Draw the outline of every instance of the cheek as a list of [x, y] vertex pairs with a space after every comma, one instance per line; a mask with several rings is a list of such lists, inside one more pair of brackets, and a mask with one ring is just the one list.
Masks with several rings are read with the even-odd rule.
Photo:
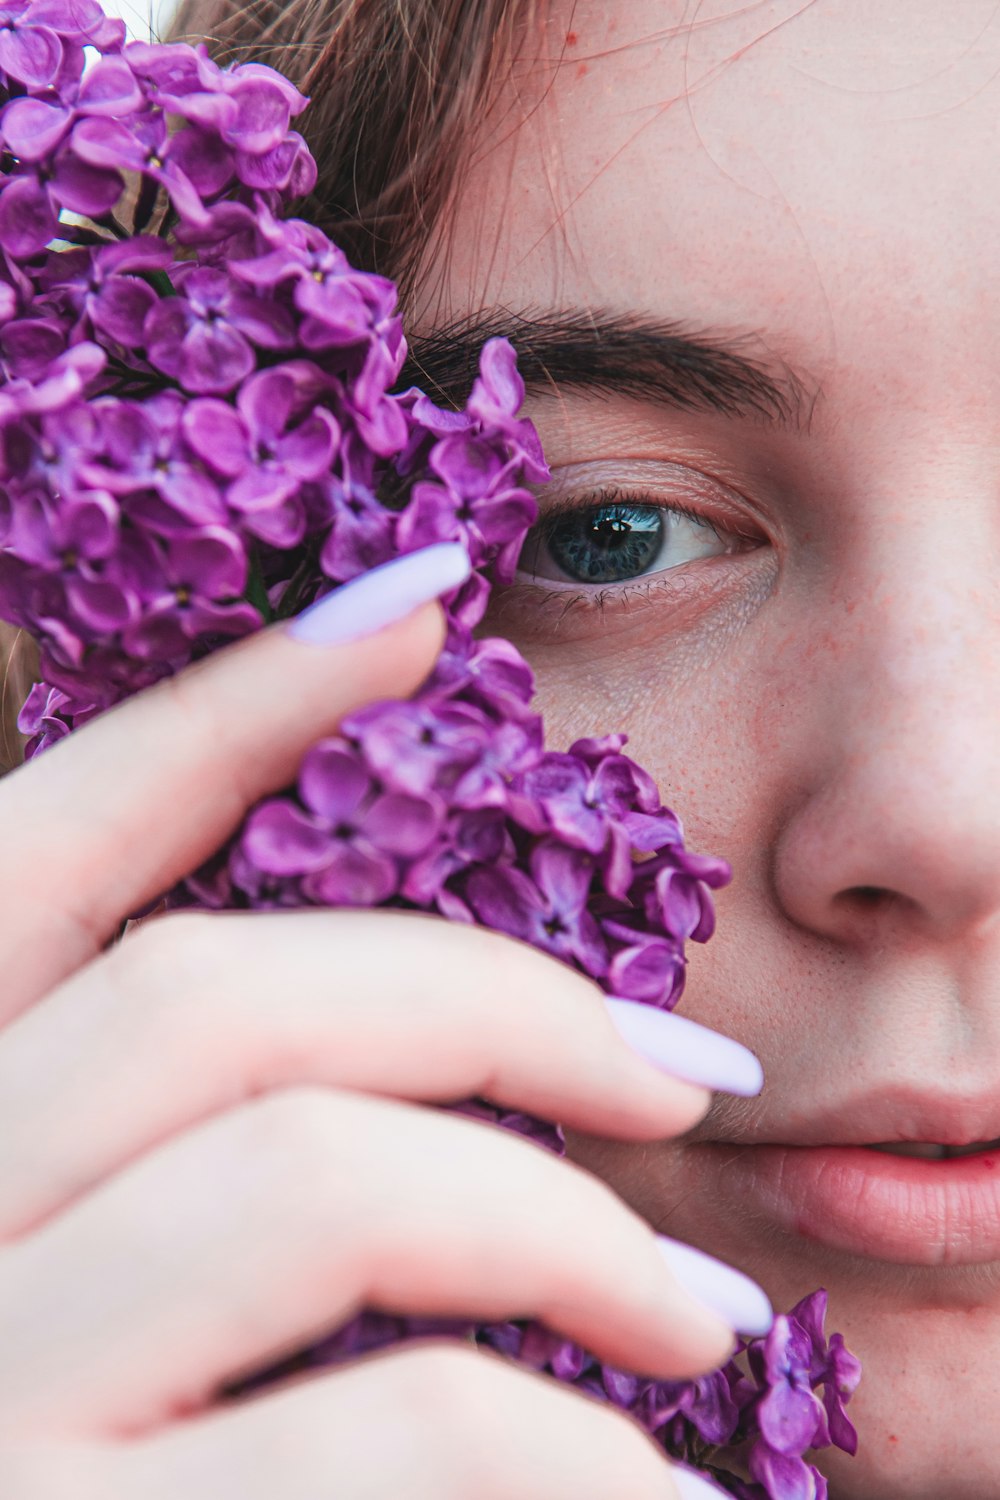
[[681, 816], [691, 847], [745, 863], [775, 828], [784, 787], [799, 780], [794, 761], [809, 758], [809, 737], [822, 734], [822, 726], [810, 727], [812, 697], [807, 683], [822, 672], [828, 654], [821, 640], [803, 650], [803, 623], [764, 619], [758, 612], [769, 581], [762, 578], [754, 589], [687, 626], [653, 604], [647, 607], [648, 619], [623, 630], [612, 624], [576, 642], [518, 641], [537, 673], [537, 703], [545, 718], [547, 745], [562, 750], [577, 736], [625, 731], [629, 738], [627, 752], [656, 778], [663, 801]]

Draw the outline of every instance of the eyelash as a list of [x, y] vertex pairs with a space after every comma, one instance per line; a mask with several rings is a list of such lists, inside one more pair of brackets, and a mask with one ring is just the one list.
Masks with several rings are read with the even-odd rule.
[[697, 524], [708, 527], [718, 536], [719, 530], [708, 516], [679, 504], [655, 501], [648, 491], [625, 489], [615, 484], [581, 495], [563, 496], [548, 504], [532, 531], [544, 536], [554, 530], [556, 523], [568, 516], [615, 506], [630, 507], [641, 510], [668, 511], [681, 516]]

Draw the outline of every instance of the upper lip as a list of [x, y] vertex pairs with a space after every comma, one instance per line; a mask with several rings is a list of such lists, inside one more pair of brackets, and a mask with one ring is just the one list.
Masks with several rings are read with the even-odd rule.
[[[725, 1132], [726, 1142], [748, 1145], [827, 1146], [854, 1146], [906, 1142], [932, 1143], [950, 1146], [964, 1146], [1000, 1139], [1000, 1084], [985, 1090], [953, 1092], [884, 1086], [824, 1107], [790, 1117], [786, 1108], [784, 1121], [762, 1116], [757, 1123]], [[711, 1114], [705, 1124], [710, 1128]]]

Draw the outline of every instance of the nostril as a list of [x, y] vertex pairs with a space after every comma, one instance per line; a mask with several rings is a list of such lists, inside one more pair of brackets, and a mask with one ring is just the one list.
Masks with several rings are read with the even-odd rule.
[[873, 910], [884, 906], [894, 898], [895, 893], [885, 888], [866, 885], [860, 885], [840, 892], [837, 899], [841, 902], [868, 910]]

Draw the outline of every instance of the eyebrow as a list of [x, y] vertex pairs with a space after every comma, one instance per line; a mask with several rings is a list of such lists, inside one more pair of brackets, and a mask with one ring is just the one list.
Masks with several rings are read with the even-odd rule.
[[508, 337], [517, 352], [519, 370], [529, 392], [572, 390], [623, 396], [685, 410], [705, 410], [731, 417], [751, 417], [781, 426], [807, 428], [818, 394], [786, 364], [760, 361], [744, 350], [756, 338], [751, 333], [726, 342], [678, 323], [657, 321], [641, 315], [578, 311], [517, 314], [498, 307], [434, 328], [413, 338], [401, 379], [401, 388], [417, 383], [438, 402], [461, 407], [477, 372], [480, 347], [489, 337]]

